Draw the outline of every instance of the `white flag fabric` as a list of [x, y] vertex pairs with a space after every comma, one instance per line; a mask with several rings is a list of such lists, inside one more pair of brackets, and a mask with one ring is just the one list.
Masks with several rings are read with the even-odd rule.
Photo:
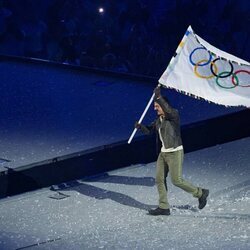
[[250, 63], [216, 48], [208, 43], [192, 31], [192, 29], [190, 25], [186, 33], [183, 38], [176, 51], [176, 55], [171, 60], [167, 68], [159, 80], [159, 83], [168, 88], [172, 88], [185, 94], [204, 99], [211, 102], [227, 106], [241, 106], [250, 107]]

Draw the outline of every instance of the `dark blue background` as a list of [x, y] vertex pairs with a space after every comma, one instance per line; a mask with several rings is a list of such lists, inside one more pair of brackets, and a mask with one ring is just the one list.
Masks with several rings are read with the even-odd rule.
[[[191, 24], [195, 32], [213, 45], [246, 60], [249, 60], [249, 1], [159, 1], [100, 1], [78, 0], [0, 0], [0, 53], [20, 57], [34, 57], [58, 63], [39, 62], [2, 56], [0, 62], [1, 83], [0, 116], [0, 158], [9, 159], [12, 165], [21, 165], [102, 145], [128, 139], [134, 127], [135, 121], [139, 119], [159, 78], [167, 66], [187, 28]], [[167, 95], [173, 106], [179, 110], [181, 118], [181, 124], [185, 125], [239, 111], [240, 107], [228, 108], [184, 95], [173, 90], [164, 89], [162, 92]], [[83, 70], [82, 66], [147, 76], [140, 82], [136, 76], [106, 73], [88, 69]], [[152, 105], [143, 122], [150, 123], [156, 115]], [[104, 7], [104, 13], [98, 13], [98, 7]], [[67, 64], [77, 65], [72, 67]]]
[[[110, 0], [30, 0], [2, 0], [0, 14], [0, 53], [22, 56], [41, 58], [54, 61], [129, 73], [147, 75], [159, 77], [167, 66], [170, 59], [173, 55], [187, 27], [191, 25], [196, 33], [213, 45], [248, 61], [250, 57], [249, 47], [250, 11], [250, 5], [248, 0], [222, 0], [218, 1], [196, 0], [156, 0], [152, 1], [146, 0], [126, 0], [122, 1]], [[98, 12], [99, 7], [105, 8], [103, 13]]]

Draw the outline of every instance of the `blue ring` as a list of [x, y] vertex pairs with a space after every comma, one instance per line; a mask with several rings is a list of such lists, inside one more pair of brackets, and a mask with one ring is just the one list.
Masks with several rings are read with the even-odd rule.
[[207, 49], [203, 47], [199, 47], [197, 48], [196, 48], [191, 52], [189, 57], [190, 63], [194, 66], [196, 66], [196, 63], [193, 62], [192, 57], [193, 53], [197, 50], [199, 49], [203, 49], [207, 51], [209, 54], [209, 58], [207, 62], [200, 64], [197, 65], [199, 66], [203, 66], [207, 65], [211, 62], [212, 58], [212, 54], [206, 50]]

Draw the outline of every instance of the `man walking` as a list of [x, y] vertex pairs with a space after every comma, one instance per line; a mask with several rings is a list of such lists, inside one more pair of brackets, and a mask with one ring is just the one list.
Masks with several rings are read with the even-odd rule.
[[191, 194], [199, 200], [199, 210], [205, 207], [207, 202], [207, 198], [209, 194], [209, 190], [194, 186], [193, 184], [189, 183], [182, 178], [182, 172], [183, 158], [184, 154], [183, 149], [180, 128], [180, 123], [179, 114], [177, 110], [171, 107], [167, 99], [161, 96], [160, 86], [154, 90], [155, 95], [154, 102], [154, 109], [157, 113], [158, 117], [151, 125], [145, 126], [136, 122], [136, 128], [141, 129], [143, 133], [148, 134], [155, 130], [157, 131], [161, 142], [161, 150], [158, 156], [156, 170], [156, 181], [159, 197], [159, 206], [155, 209], [149, 211], [149, 215], [170, 215], [170, 206], [167, 199], [167, 187], [166, 178], [169, 172], [170, 174], [172, 183], [176, 186]]

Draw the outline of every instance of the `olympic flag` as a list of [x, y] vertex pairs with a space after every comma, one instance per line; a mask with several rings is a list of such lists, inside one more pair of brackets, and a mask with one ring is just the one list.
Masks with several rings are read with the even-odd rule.
[[192, 31], [192, 29], [190, 25], [176, 51], [176, 55], [171, 60], [167, 68], [160, 78], [159, 83], [168, 88], [172, 88], [185, 94], [204, 99], [211, 102], [227, 106], [241, 106], [250, 107], [250, 63], [216, 48], [208, 43]]

